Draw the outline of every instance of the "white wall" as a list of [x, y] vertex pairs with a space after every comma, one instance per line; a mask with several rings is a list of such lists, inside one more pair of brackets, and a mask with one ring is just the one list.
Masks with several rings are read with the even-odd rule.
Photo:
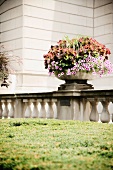
[[22, 38], [23, 36], [22, 31], [23, 21], [22, 23], [23, 17], [23, 11], [22, 0], [7, 0], [9, 1], [5, 1], [0, 7], [1, 21], [1, 41], [3, 45], [4, 43], [5, 48], [9, 50], [16, 50], [18, 54], [21, 53], [22, 45]]
[[[22, 0], [9, 0], [5, 1], [1, 0], [0, 3], [0, 28], [1, 30], [0, 39], [1, 37], [0, 41], [2, 45], [4, 45], [6, 51], [10, 51], [8, 52], [11, 53], [11, 54], [19, 56], [21, 58], [22, 58], [23, 42], [23, 4]], [[4, 87], [5, 88], [1, 88], [0, 86], [0, 93], [5, 93], [9, 92], [10, 93], [14, 92], [15, 86], [15, 77], [14, 75], [9, 77], [12, 82], [10, 85], [10, 87], [8, 89]], [[12, 67], [19, 71], [22, 71], [22, 65], [18, 65], [16, 64]]]
[[[34, 86], [38, 85], [37, 90], [42, 91], [47, 90], [55, 90], [59, 87], [57, 86], [63, 82], [59, 80], [53, 77], [49, 77], [47, 71], [44, 67], [43, 55], [49, 51], [50, 47], [50, 46], [56, 44], [58, 40], [63, 38], [63, 37], [67, 35], [71, 38], [79, 34], [93, 36], [93, 0], [87, 1], [89, 0], [79, 0], [81, 1], [72, 0], [68, 1], [64, 0], [37, 0], [24, 0], [23, 13], [24, 17], [24, 21], [23, 36], [24, 40], [23, 47], [24, 45], [23, 52], [23, 56], [24, 60], [23, 65], [24, 70], [28, 76], [24, 76], [23, 82], [24, 86], [30, 89], [30, 85], [33, 90], [33, 86]], [[29, 81], [29, 80], [33, 80], [34, 81]]]
[[[109, 58], [112, 63], [113, 63], [113, 0], [95, 0], [94, 7], [94, 35], [95, 39], [102, 43], [106, 45], [106, 47], [110, 48], [111, 54]], [[102, 89], [109, 88], [113, 88], [113, 75], [107, 76], [108, 77], [101, 78], [93, 81], [95, 88]]]
[[47, 71], [44, 67], [43, 55], [48, 52], [50, 46], [56, 44], [58, 40], [63, 38], [66, 34], [71, 38], [79, 34], [82, 35], [94, 36], [96, 39], [110, 47], [111, 51], [113, 50], [113, 11], [113, 0], [79, 0], [8, 0], [0, 7], [1, 19], [1, 42], [5, 45], [7, 49], [13, 50], [15, 54], [23, 58], [23, 63], [20, 69], [20, 74], [17, 75], [16, 84], [17, 82], [16, 92], [47, 91], [56, 90], [59, 84], [63, 82], [54, 77], [49, 77]]
[[[94, 37], [100, 41], [100, 42], [104, 44], [109, 48], [110, 48], [110, 49], [112, 53], [112, 59], [113, 57], [113, 0], [103, 0], [105, 1], [99, 0], [101, 1], [95, 0], [94, 15]], [[112, 60], [113, 62], [113, 59]]]

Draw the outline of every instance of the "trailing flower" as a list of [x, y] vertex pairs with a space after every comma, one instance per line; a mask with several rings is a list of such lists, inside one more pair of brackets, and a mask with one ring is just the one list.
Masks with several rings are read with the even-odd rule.
[[71, 39], [70, 39], [67, 37], [65, 37], [65, 39], [59, 41], [56, 46], [51, 46], [51, 47], [47, 54], [43, 55], [44, 59], [45, 68], [48, 69], [50, 75], [51, 74], [57, 74], [59, 77], [64, 74], [71, 75], [76, 75], [77, 72], [82, 72], [91, 73], [95, 75], [97, 74], [101, 76], [105, 74], [109, 74], [113, 72], [113, 64], [109, 61], [108, 57], [111, 53], [109, 49], [104, 45], [100, 43], [94, 39], [90, 37], [83, 37], [82, 35], [82, 37]]

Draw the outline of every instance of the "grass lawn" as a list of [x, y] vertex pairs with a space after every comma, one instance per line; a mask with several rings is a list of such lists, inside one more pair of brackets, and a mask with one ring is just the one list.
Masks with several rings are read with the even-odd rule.
[[45, 119], [1, 119], [0, 122], [0, 170], [61, 170], [113, 170], [113, 124], [99, 123], [90, 122], [70, 121], [55, 120]]

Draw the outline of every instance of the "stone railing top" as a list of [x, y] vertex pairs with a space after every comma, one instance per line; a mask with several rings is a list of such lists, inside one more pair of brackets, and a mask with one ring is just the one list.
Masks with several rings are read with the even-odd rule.
[[103, 97], [107, 96], [105, 97], [113, 97], [113, 89], [100, 90], [96, 90], [92, 89], [90, 90], [82, 90], [81, 92], [81, 96], [87, 96], [92, 97], [90, 96], [95, 97], [97, 96], [98, 98], [99, 96]]
[[9, 99], [24, 98], [22, 99], [26, 98], [30, 98], [28, 99], [33, 98], [53, 98], [66, 97], [64, 96], [71, 97], [93, 97], [91, 98], [100, 97], [113, 97], [113, 89], [101, 90], [97, 90], [91, 89], [89, 90], [75, 90], [71, 91], [65, 90], [62, 91], [62, 90], [50, 92], [45, 92], [41, 93], [43, 92], [33, 93], [24, 93], [8, 94], [0, 94], [0, 99], [5, 99], [5, 98]]

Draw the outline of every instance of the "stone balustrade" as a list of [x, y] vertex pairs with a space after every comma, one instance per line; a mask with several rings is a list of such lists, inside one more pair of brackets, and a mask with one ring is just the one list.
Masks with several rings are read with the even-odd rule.
[[56, 110], [57, 110], [56, 104], [58, 99], [52, 98], [51, 93], [49, 94], [48, 92], [47, 96], [44, 94], [37, 94], [33, 93], [35, 94], [20, 94], [12, 95], [14, 94], [4, 95], [0, 95], [0, 118], [57, 118], [57, 114]]
[[54, 119], [73, 120], [88, 121], [103, 122], [112, 123], [113, 119], [113, 90], [96, 90], [90, 89], [92, 90], [83, 90], [61, 91], [63, 90], [58, 91], [42, 93], [36, 93], [14, 94], [0, 94], [0, 118], [41, 118]]
[[89, 92], [89, 90], [85, 92], [82, 92], [82, 95], [86, 96], [88, 102], [89, 101], [91, 106], [91, 110], [90, 115], [89, 117], [90, 121], [94, 121], [105, 123], [107, 122], [112, 123], [113, 119], [113, 90], [90, 90]]

